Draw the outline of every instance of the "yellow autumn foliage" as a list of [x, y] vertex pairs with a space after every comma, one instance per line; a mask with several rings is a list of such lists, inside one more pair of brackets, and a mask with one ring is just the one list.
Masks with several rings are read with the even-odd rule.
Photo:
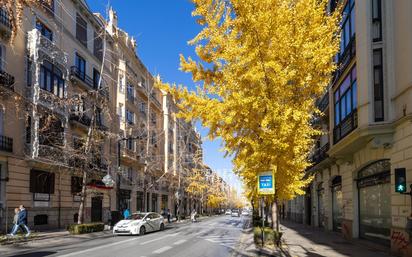
[[256, 197], [256, 176], [259, 171], [272, 171], [276, 178], [276, 197], [280, 200], [288, 199], [303, 193], [302, 189], [310, 180], [304, 179], [305, 169], [310, 165], [308, 158], [314, 136], [320, 133], [310, 125], [311, 118], [316, 111], [315, 100], [323, 94], [335, 67], [332, 60], [338, 50], [339, 38], [339, 11], [332, 14], [326, 13], [327, 0], [191, 0], [195, 5], [194, 15], [203, 29], [190, 43], [196, 47], [197, 60], [181, 56], [181, 70], [192, 74], [193, 81], [200, 84], [195, 92], [189, 92], [185, 87], [165, 84], [158, 82], [158, 86], [171, 93], [179, 102], [180, 116], [189, 119], [199, 119], [209, 130], [210, 139], [220, 138], [224, 141], [227, 154], [233, 156], [233, 162], [236, 170], [247, 187], [247, 194], [250, 199]]

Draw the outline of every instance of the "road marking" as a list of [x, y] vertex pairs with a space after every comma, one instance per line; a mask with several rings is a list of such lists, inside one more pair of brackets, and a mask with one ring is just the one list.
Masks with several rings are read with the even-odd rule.
[[172, 244], [174, 245], [178, 245], [183, 243], [187, 241], [186, 239], [182, 239], [182, 240], [177, 241]]
[[157, 238], [147, 241], [140, 243], [140, 245], [144, 245], [157, 241], [164, 239], [168, 237], [170, 237], [178, 235], [180, 233], [176, 233], [172, 234], [168, 234], [161, 237]]
[[133, 238], [131, 239], [125, 240], [109, 244], [99, 246], [95, 247], [80, 251], [69, 253], [70, 254], [60, 255], [60, 257], [62, 257], [77, 256], [77, 255], [89, 252], [94, 251], [97, 249], [100, 249], [110, 247], [112, 246], [121, 244], [132, 241], [139, 239], [137, 238]]
[[166, 247], [163, 247], [159, 249], [152, 252], [152, 253], [157, 254], [159, 254], [171, 249], [173, 248], [169, 246], [164, 246]]

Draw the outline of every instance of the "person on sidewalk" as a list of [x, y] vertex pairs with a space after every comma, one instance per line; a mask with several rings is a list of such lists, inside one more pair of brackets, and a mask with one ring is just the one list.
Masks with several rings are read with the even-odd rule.
[[128, 219], [130, 216], [130, 212], [128, 208], [126, 208], [123, 213], [124, 219]]
[[196, 222], [196, 215], [197, 213], [195, 209], [194, 208], [191, 214], [191, 219], [192, 223]]
[[15, 214], [13, 220], [13, 226], [10, 234], [8, 235], [11, 236], [15, 236], [16, 232], [17, 233], [19, 226], [18, 224], [19, 210], [20, 212], [19, 208], [15, 208]]
[[28, 224], [27, 220], [28, 214], [27, 210], [25, 209], [24, 205], [20, 205], [19, 209], [20, 209], [18, 217], [18, 224], [19, 226], [24, 228], [26, 231], [27, 232], [25, 236], [28, 237], [31, 233], [31, 232], [27, 224]]
[[168, 223], [171, 223], [171, 216], [170, 209], [167, 209], [167, 217]]

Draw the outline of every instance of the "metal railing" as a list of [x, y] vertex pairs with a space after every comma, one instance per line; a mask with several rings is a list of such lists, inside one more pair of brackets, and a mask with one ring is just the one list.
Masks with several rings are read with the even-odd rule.
[[328, 106], [329, 104], [329, 91], [328, 91], [323, 95], [324, 96], [317, 101], [317, 105], [320, 111], [324, 112]]
[[0, 135], [0, 151], [13, 152], [13, 139], [2, 135]]
[[340, 77], [344, 72], [350, 63], [353, 58], [355, 57], [356, 53], [356, 38], [354, 35], [345, 49], [345, 51], [341, 54], [339, 56], [337, 65], [338, 67], [333, 74], [333, 80], [332, 78], [333, 83], [334, 83], [339, 80]]
[[92, 89], [97, 89], [97, 86], [93, 79], [86, 74], [86, 73], [82, 71], [76, 66], [71, 66], [70, 70], [70, 74], [72, 78], [73, 76], [82, 81], [87, 86]]
[[0, 9], [0, 23], [6, 27], [7, 29], [11, 30], [12, 28], [11, 20], [10, 20], [8, 12], [5, 9], [1, 8]]
[[329, 150], [330, 146], [329, 142], [327, 143], [321, 147], [316, 149], [313, 154], [311, 159], [313, 164], [317, 164], [319, 163], [328, 157], [327, 151]]
[[71, 121], [75, 121], [80, 123], [86, 126], [90, 126], [91, 124], [91, 118], [89, 118], [89, 117], [85, 115], [80, 115], [75, 113], [71, 113], [73, 114], [70, 114], [69, 119]]
[[342, 120], [339, 124], [334, 127], [333, 134], [334, 144], [335, 144], [340, 141], [340, 140], [346, 136], [355, 129], [357, 128], [358, 122], [357, 117], [358, 117], [356, 108], [351, 113]]
[[6, 72], [2, 70], [0, 70], [0, 85], [12, 90], [14, 90], [13, 85], [15, 81], [15, 77]]

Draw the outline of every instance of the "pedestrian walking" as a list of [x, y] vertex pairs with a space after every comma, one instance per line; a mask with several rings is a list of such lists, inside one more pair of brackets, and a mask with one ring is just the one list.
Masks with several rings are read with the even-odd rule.
[[167, 209], [167, 217], [168, 223], [171, 223], [171, 216], [170, 209]]
[[191, 219], [192, 223], [196, 222], [196, 217], [197, 213], [195, 209], [194, 208], [191, 214]]
[[18, 223], [19, 211], [20, 211], [19, 208], [16, 208], [14, 209], [15, 213], [13, 220], [13, 226], [10, 234], [8, 235], [11, 236], [15, 236], [16, 232], [17, 233], [19, 227]]
[[126, 208], [123, 213], [124, 219], [128, 219], [130, 216], [130, 212], [128, 208]]
[[24, 205], [20, 205], [19, 208], [20, 209], [19, 214], [19, 226], [24, 228], [26, 231], [27, 232], [25, 236], [27, 237], [29, 236], [31, 232], [27, 224], [28, 224], [28, 212], [25, 208]]

